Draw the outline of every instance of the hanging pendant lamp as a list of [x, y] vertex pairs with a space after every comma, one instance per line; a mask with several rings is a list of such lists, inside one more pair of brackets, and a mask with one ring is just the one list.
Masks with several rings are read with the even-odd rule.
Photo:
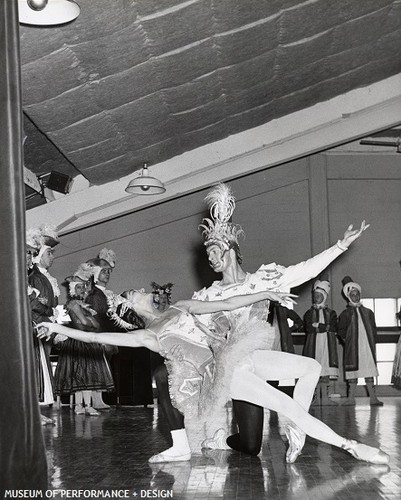
[[80, 8], [74, 1], [66, 0], [18, 0], [19, 16], [19, 22], [23, 24], [46, 26], [65, 24], [77, 18], [80, 13]]
[[149, 176], [148, 167], [146, 163], [145, 163], [139, 176], [129, 182], [129, 183], [125, 190], [126, 192], [131, 193], [143, 195], [149, 195], [165, 193], [166, 189], [163, 183], [159, 179]]

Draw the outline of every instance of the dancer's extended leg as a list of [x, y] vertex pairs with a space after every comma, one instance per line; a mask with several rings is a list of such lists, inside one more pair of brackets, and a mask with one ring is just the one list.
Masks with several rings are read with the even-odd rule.
[[[388, 456], [376, 448], [369, 447], [346, 439], [340, 436], [325, 424], [311, 415], [296, 401], [280, 391], [265, 383], [266, 378], [272, 379], [271, 369], [275, 368], [280, 376], [282, 369], [272, 355], [273, 351], [266, 351], [264, 356], [262, 351], [257, 351], [252, 355], [253, 369], [247, 366], [234, 370], [231, 386], [231, 398], [251, 402], [256, 405], [263, 406], [282, 414], [298, 425], [308, 435], [322, 441], [347, 450], [356, 458], [376, 463], [388, 463]], [[288, 367], [287, 373], [289, 379], [294, 376], [294, 367]], [[301, 360], [299, 361], [299, 370], [302, 374]], [[281, 355], [287, 353], [276, 353]], [[274, 362], [274, 367], [270, 366]]]

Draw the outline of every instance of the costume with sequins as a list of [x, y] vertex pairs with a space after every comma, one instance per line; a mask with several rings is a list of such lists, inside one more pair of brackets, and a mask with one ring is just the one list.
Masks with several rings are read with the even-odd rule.
[[181, 310], [175, 306], [171, 306], [163, 315], [162, 324], [157, 326], [160, 333], [153, 332], [151, 328], [146, 328], [156, 335], [159, 342], [161, 355], [166, 357], [173, 346], [180, 345], [183, 358], [165, 361], [169, 375], [169, 389], [172, 402], [175, 407], [188, 418], [198, 417], [198, 409], [199, 397], [203, 381], [210, 371], [213, 360], [211, 351], [209, 347], [207, 338], [209, 333], [205, 327], [199, 323], [195, 317], [189, 313]]

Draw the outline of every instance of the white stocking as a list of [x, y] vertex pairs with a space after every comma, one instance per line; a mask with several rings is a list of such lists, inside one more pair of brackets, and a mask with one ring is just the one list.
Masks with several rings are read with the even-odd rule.
[[[324, 423], [310, 415], [305, 408], [308, 408], [312, 398], [313, 392], [320, 375], [320, 369], [316, 369], [316, 363], [313, 359], [275, 351], [256, 351], [252, 356], [253, 365], [243, 366], [234, 370], [231, 386], [231, 395], [233, 399], [246, 401], [275, 411], [285, 416], [292, 421], [309, 436], [338, 447], [343, 446], [344, 438], [338, 435]], [[299, 378], [297, 396], [297, 401], [266, 383], [266, 380], [280, 380], [290, 378]], [[307, 372], [312, 368], [312, 373]]]
[[314, 392], [320, 376], [321, 370], [321, 366], [315, 359], [289, 353], [278, 351], [274, 351], [258, 350], [253, 353], [251, 357], [254, 367], [257, 368], [257, 375], [266, 380], [275, 380], [298, 379], [294, 389], [293, 398], [296, 401], [306, 410], [308, 410], [312, 401]]

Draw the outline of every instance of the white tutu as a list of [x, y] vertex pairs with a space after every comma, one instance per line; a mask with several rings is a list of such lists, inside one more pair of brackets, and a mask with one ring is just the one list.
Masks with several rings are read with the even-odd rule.
[[231, 401], [230, 386], [234, 369], [246, 363], [252, 363], [251, 354], [257, 350], [272, 350], [276, 330], [269, 323], [256, 319], [239, 319], [235, 328], [225, 343], [218, 343], [211, 346], [214, 351], [214, 369], [205, 375], [201, 389], [199, 401], [197, 419], [187, 414], [185, 423], [192, 450], [199, 451], [201, 442], [205, 439], [211, 438], [217, 430], [223, 428], [228, 435], [237, 432], [233, 428], [227, 403]]

